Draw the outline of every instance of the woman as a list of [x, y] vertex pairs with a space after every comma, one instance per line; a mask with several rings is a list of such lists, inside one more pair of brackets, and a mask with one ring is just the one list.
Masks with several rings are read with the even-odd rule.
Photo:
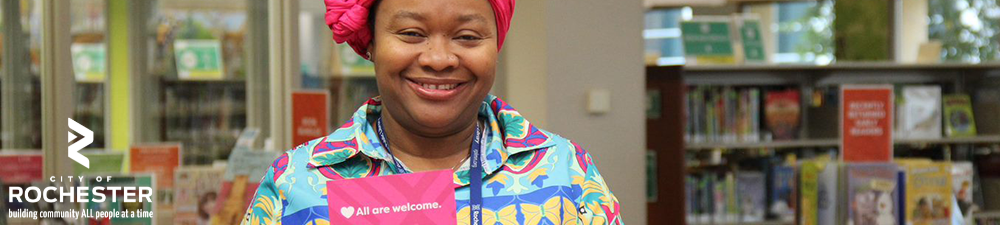
[[[348, 43], [356, 52], [374, 63], [380, 96], [370, 100], [355, 113], [350, 121], [330, 135], [303, 144], [279, 157], [263, 178], [244, 220], [245, 224], [329, 224], [325, 186], [327, 181], [449, 169], [454, 170], [458, 223], [470, 224], [470, 197], [474, 193], [482, 194], [482, 224], [621, 224], [620, 207], [587, 152], [572, 142], [534, 126], [503, 101], [488, 94], [494, 80], [498, 53], [508, 29], [514, 6], [514, 0], [325, 0], [327, 7], [326, 19], [338, 43]], [[481, 166], [470, 166], [472, 152], [479, 152], [482, 162]], [[483, 138], [481, 152], [472, 147], [474, 138]], [[478, 168], [480, 176], [469, 176]], [[470, 188], [470, 184], [480, 184], [480, 188]]]

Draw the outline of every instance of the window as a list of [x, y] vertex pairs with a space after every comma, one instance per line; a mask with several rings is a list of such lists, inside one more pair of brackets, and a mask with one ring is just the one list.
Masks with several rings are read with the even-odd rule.
[[997, 0], [929, 0], [928, 17], [929, 26], [928, 31], [930, 40], [939, 40], [942, 45], [941, 58], [946, 62], [957, 62], [976, 63], [1000, 60], [1000, 8]]
[[679, 25], [682, 20], [691, 19], [692, 11], [690, 7], [679, 8], [657, 9], [648, 11], [645, 15], [645, 29], [642, 34], [645, 40], [645, 51], [647, 55], [656, 56], [658, 65], [681, 65], [685, 63], [683, 47]]
[[824, 65], [834, 62], [833, 37], [833, 28], [832, 24], [834, 20], [833, 7], [833, 1], [829, 0], [797, 2], [787, 2], [777, 3], [777, 22], [776, 26], [777, 34], [777, 52], [775, 56], [775, 63], [811, 63]]

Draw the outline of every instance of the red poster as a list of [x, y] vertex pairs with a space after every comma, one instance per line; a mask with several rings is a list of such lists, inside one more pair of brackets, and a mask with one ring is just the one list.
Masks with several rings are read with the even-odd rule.
[[328, 135], [329, 95], [326, 91], [296, 91], [292, 93], [292, 140], [294, 145], [298, 145], [323, 136]]
[[0, 179], [6, 184], [26, 184], [43, 179], [43, 157], [40, 151], [36, 152], [21, 152], [0, 154]]
[[843, 85], [841, 91], [841, 136], [842, 162], [891, 162], [893, 157], [893, 130], [894, 94], [892, 85]]
[[156, 179], [157, 187], [161, 188], [172, 189], [174, 181], [174, 172], [181, 162], [181, 145], [177, 143], [163, 143], [159, 144], [155, 144], [133, 145], [130, 149], [129, 155], [130, 169], [131, 173], [152, 173], [156, 175]]

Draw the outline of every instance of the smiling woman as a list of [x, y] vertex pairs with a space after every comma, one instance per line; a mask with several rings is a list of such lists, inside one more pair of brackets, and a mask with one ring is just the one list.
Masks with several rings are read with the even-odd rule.
[[[380, 96], [371, 99], [356, 112], [350, 121], [330, 135], [306, 143], [285, 153], [275, 161], [262, 180], [244, 220], [244, 224], [318, 224], [351, 219], [353, 213], [330, 213], [329, 201], [336, 201], [339, 196], [327, 196], [327, 181], [331, 181], [452, 169], [456, 206], [454, 210], [459, 224], [561, 224], [574, 223], [597, 224], [621, 224], [620, 207], [586, 150], [566, 139], [532, 125], [515, 110], [497, 97], [488, 94], [495, 78], [499, 53], [513, 14], [515, 0], [326, 0], [326, 19], [336, 42], [347, 43], [361, 56], [373, 62]], [[373, 192], [387, 191], [392, 188], [375, 188]], [[346, 218], [330, 218], [342, 214]]]

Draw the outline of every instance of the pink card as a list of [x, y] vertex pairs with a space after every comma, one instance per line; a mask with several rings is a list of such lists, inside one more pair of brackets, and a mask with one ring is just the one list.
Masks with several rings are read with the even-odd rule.
[[327, 182], [329, 210], [329, 220], [331, 224], [457, 224], [456, 219], [455, 185], [453, 181], [453, 172], [449, 170], [353, 179], [331, 181]]

